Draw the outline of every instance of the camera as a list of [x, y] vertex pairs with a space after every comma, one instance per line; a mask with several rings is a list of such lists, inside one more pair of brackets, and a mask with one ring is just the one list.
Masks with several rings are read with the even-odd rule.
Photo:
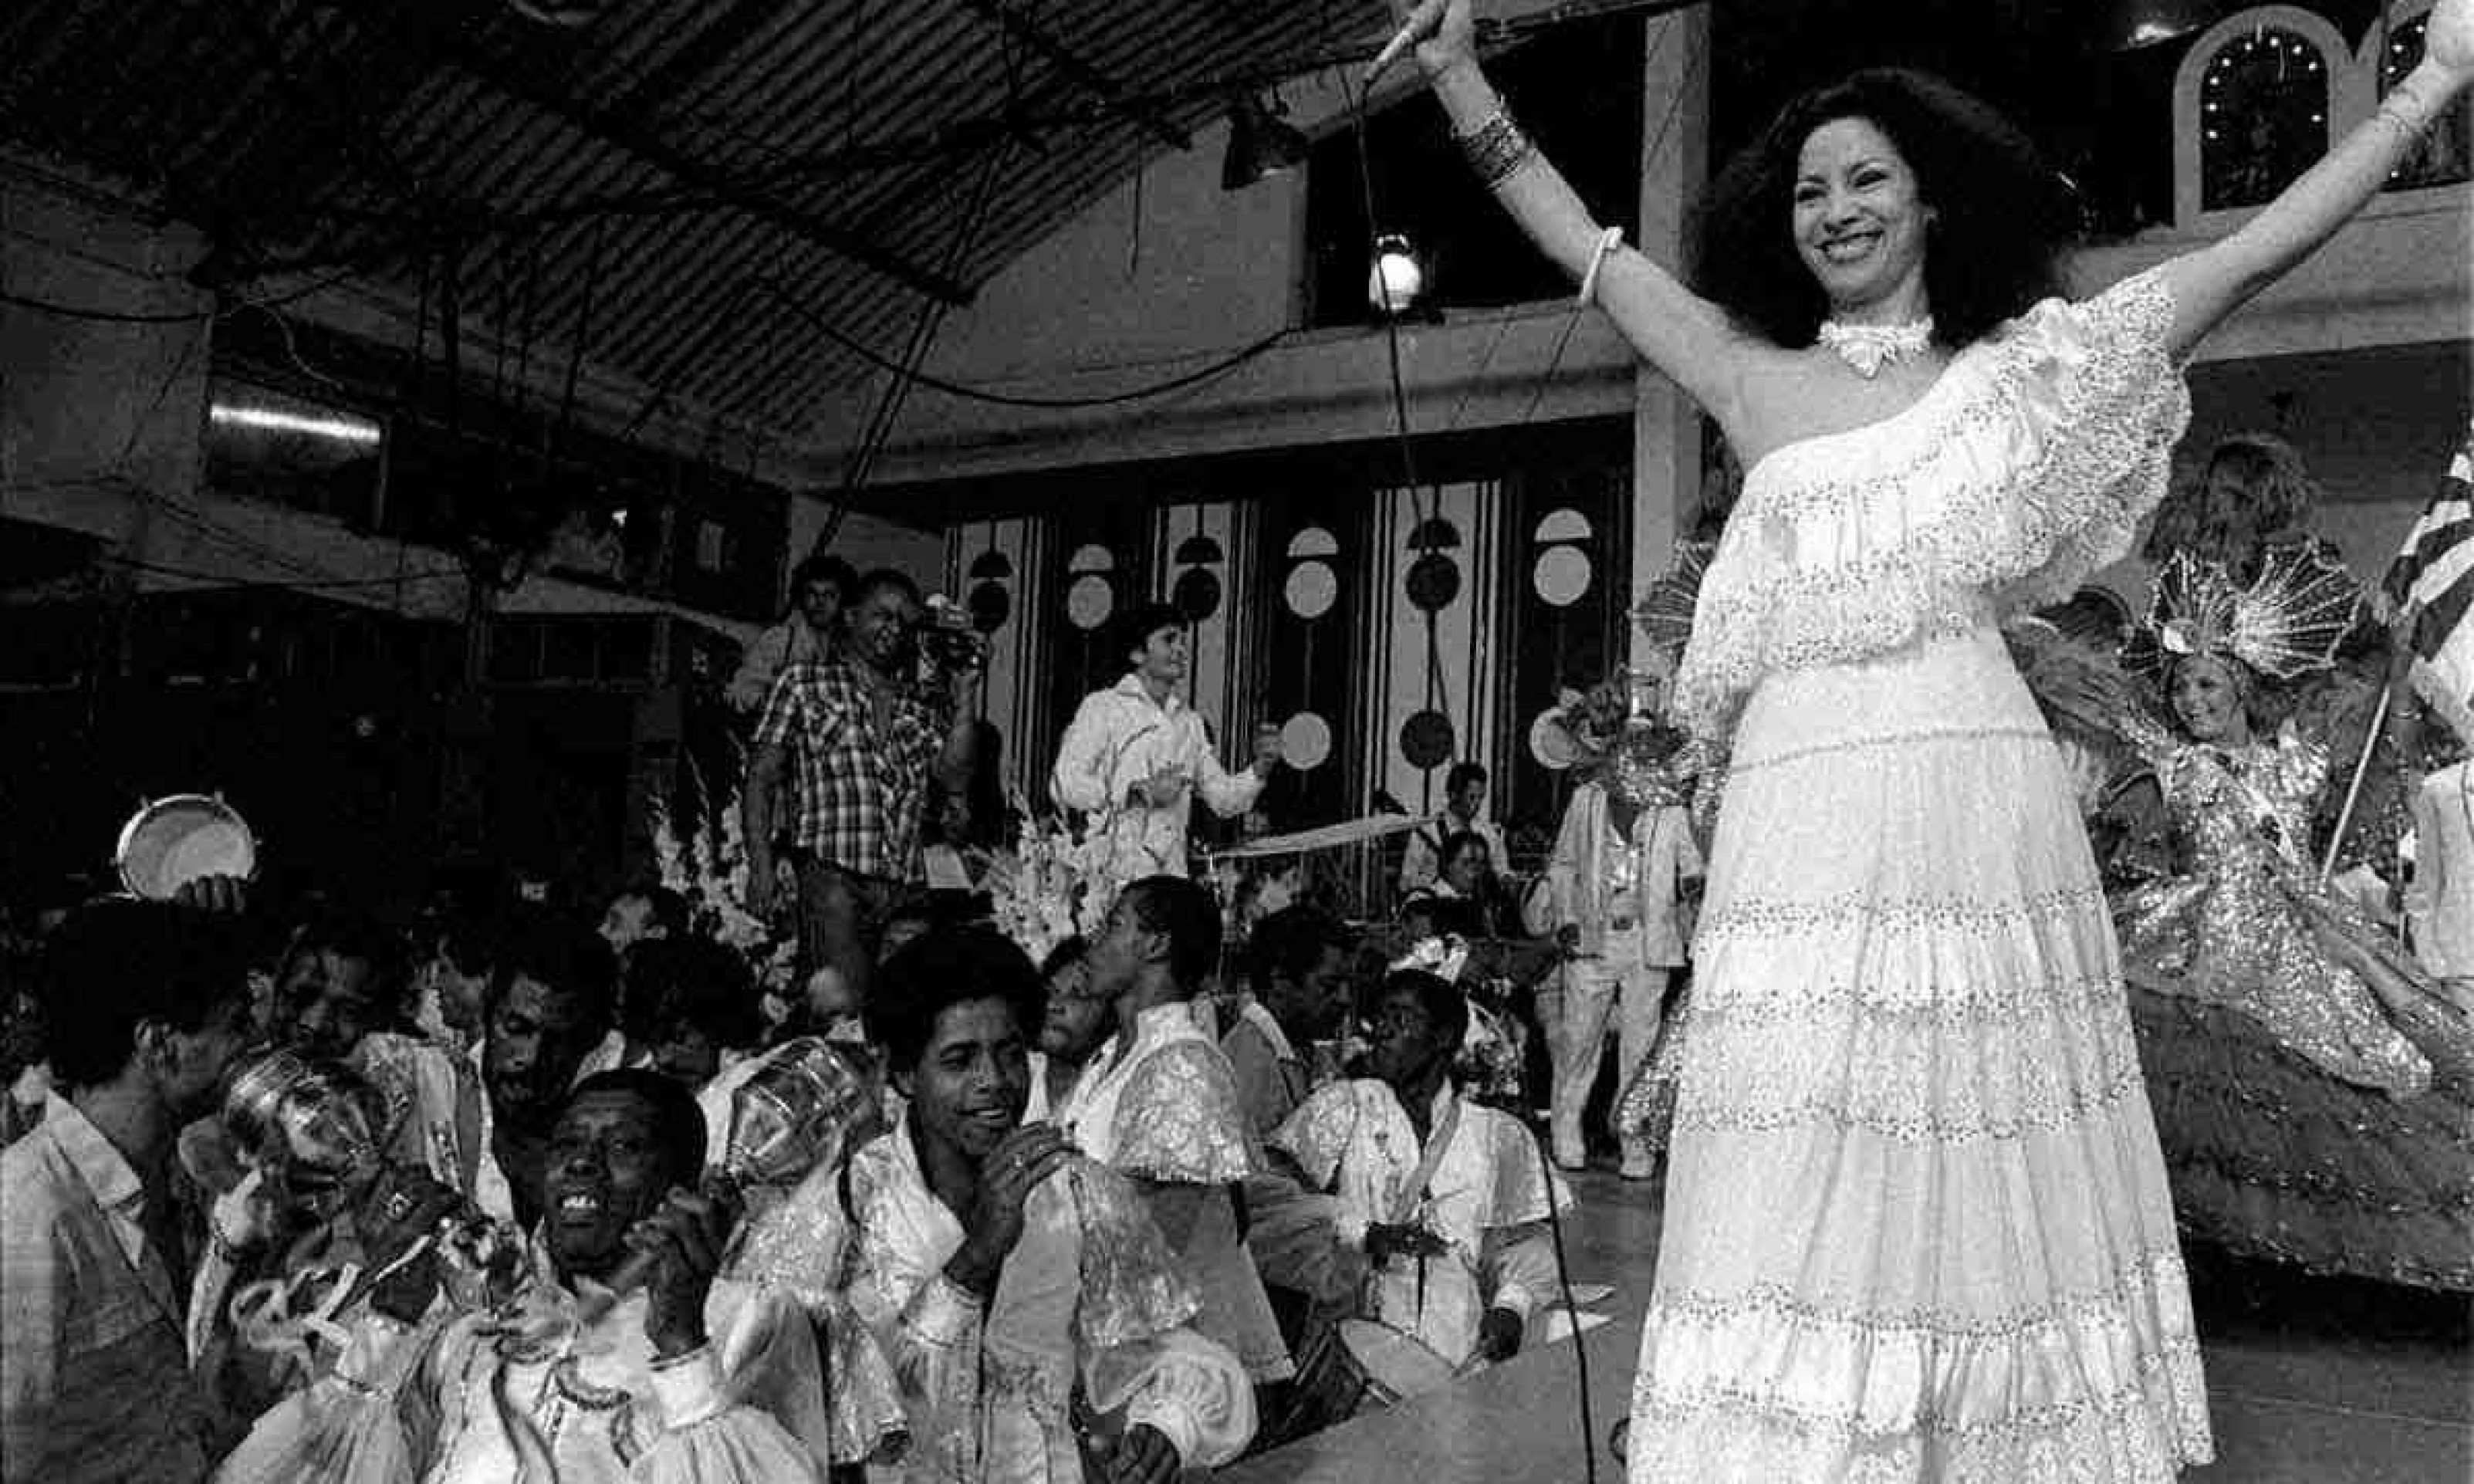
[[946, 673], [973, 671], [985, 665], [988, 642], [977, 628], [968, 610], [941, 594], [927, 598], [915, 633], [922, 656], [933, 669]]

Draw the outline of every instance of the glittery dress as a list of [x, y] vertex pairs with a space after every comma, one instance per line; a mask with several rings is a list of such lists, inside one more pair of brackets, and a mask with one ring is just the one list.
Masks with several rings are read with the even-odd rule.
[[2061, 758], [1996, 628], [2001, 615], [2054, 599], [2126, 548], [2134, 523], [2160, 499], [2189, 399], [2163, 344], [2172, 312], [2162, 282], [2144, 275], [2081, 304], [2049, 301], [1957, 354], [1922, 400], [1884, 422], [1783, 447], [1753, 466], [1705, 582], [1675, 693], [1697, 732], [1733, 746], [1694, 955], [1696, 980], [1683, 1034], [1658, 1268], [1635, 1384], [1627, 1455], [1633, 1484], [2046, 1484], [2163, 1480], [2212, 1453], [2198, 1351], [2163, 1167], [2142, 1083], [2111, 925]]
[[2413, 961], [2318, 885], [2305, 847], [2313, 809], [2330, 775], [2326, 752], [2291, 735], [2227, 751], [2147, 733], [2141, 741], [2158, 774], [2185, 855], [2184, 871], [2125, 894], [2116, 903], [2139, 1038], [2183, 1227], [2214, 1244], [2318, 1270], [2450, 1289], [2474, 1290], [2474, 1026], [2440, 997]]

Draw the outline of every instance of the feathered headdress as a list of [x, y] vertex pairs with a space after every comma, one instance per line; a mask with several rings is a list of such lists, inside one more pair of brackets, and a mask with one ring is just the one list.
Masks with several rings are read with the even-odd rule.
[[2333, 666], [2338, 647], [2358, 621], [2362, 591], [2343, 568], [2310, 546], [2272, 548], [2265, 557], [2259, 577], [2246, 588], [2238, 586], [2221, 566], [2177, 551], [2159, 571], [2146, 618], [2122, 648], [2123, 669], [2133, 673], [2160, 680], [2176, 660], [2193, 656], [2237, 660], [2258, 674], [2281, 681]]

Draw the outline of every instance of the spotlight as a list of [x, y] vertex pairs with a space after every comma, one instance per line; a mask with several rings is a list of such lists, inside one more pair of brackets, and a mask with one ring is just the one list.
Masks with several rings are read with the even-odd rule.
[[1369, 280], [1369, 305], [1379, 314], [1400, 317], [1414, 309], [1425, 286], [1423, 270], [1407, 237], [1396, 233], [1384, 233], [1375, 238], [1373, 261]]
[[2122, 52], [2139, 50], [2177, 38], [2211, 26], [2231, 8], [2219, 0], [2115, 0], [2100, 16], [2095, 34], [2104, 50]]
[[1224, 190], [1237, 191], [1305, 161], [1310, 146], [1303, 134], [1278, 117], [1277, 100], [1269, 108], [1252, 93], [1239, 93], [1229, 106], [1229, 137], [1224, 159], [1222, 182]]

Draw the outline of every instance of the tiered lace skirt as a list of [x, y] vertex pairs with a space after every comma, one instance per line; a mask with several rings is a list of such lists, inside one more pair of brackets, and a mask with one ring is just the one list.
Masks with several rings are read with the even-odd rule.
[[1636, 1385], [1628, 1448], [1632, 1484], [1784, 1484], [1926, 1480], [1991, 1484], [2163, 1480], [2212, 1454], [2197, 1346], [2156, 1135], [2145, 1095], [2109, 920], [2057, 752], [1995, 633], [1987, 629], [1870, 662], [1780, 674], [1763, 683], [1741, 718], [1698, 944], [1696, 986], [1683, 1036], [1659, 1270]]

